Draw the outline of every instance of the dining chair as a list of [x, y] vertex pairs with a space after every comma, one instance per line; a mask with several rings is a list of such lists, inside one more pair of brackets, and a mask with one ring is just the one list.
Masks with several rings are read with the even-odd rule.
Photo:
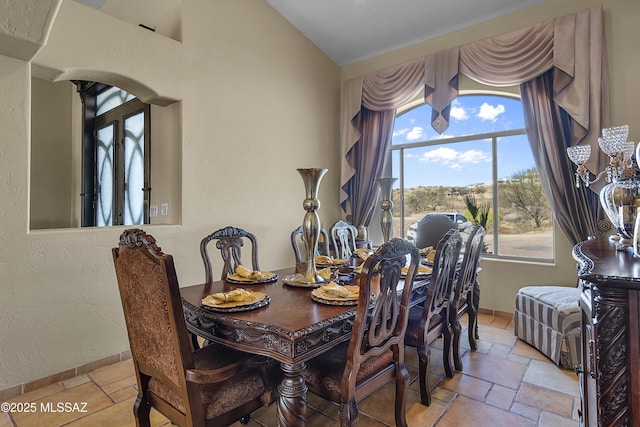
[[[294, 254], [296, 264], [306, 260], [306, 251], [304, 259], [302, 256], [303, 252], [301, 251], [306, 250], [304, 242], [304, 236], [303, 227], [301, 225], [291, 232], [291, 242]], [[330, 255], [329, 242], [329, 235], [325, 228], [320, 228], [320, 237], [316, 251], [315, 256], [322, 255]]]
[[[360, 289], [350, 340], [309, 361], [303, 376], [311, 392], [340, 405], [340, 426], [355, 426], [358, 421], [358, 402], [391, 380], [395, 378], [395, 425], [407, 426], [405, 414], [406, 404], [405, 394], [409, 379], [404, 360], [404, 335], [406, 330], [409, 299], [419, 260], [419, 253], [416, 247], [406, 240], [395, 238], [381, 246], [365, 261], [362, 272], [358, 276]], [[403, 284], [401, 271], [407, 262], [407, 256], [410, 256], [408, 271]], [[400, 288], [402, 293], [398, 298]]]
[[356, 251], [356, 242], [357, 230], [354, 226], [349, 224], [342, 220], [339, 220], [333, 224], [329, 232], [331, 240], [333, 257], [341, 259], [347, 259]]
[[462, 328], [459, 319], [466, 313], [468, 317], [468, 337], [471, 350], [477, 350], [478, 331], [477, 326], [479, 295], [479, 286], [477, 280], [479, 269], [480, 256], [482, 251], [485, 233], [484, 227], [477, 225], [472, 228], [466, 243], [463, 258], [454, 285], [453, 297], [451, 307], [449, 311], [449, 321], [453, 330], [453, 357], [455, 369], [462, 372], [462, 362], [460, 354], [460, 343]]
[[451, 350], [452, 330], [449, 322], [448, 309], [452, 294], [452, 288], [456, 271], [456, 267], [462, 244], [462, 238], [458, 230], [449, 230], [436, 246], [436, 251], [426, 298], [424, 304], [413, 307], [410, 311], [405, 339], [405, 345], [416, 348], [419, 361], [419, 380], [421, 399], [422, 404], [429, 406], [431, 402], [431, 394], [428, 384], [428, 380], [431, 358], [431, 343], [442, 335], [444, 340], [443, 353], [443, 363], [446, 376], [453, 377], [453, 371], [451, 361]]
[[435, 247], [442, 237], [450, 230], [458, 230], [457, 224], [444, 214], [429, 214], [420, 221], [418, 222], [416, 238], [416, 246], [421, 249], [428, 247]]
[[112, 254], [136, 376], [138, 394], [133, 408], [137, 426], [150, 426], [150, 409], [154, 408], [178, 426], [211, 426], [228, 425], [240, 420], [247, 420], [251, 412], [273, 401], [274, 394], [272, 386], [276, 375], [270, 373], [269, 365], [254, 363], [252, 356], [217, 344], [212, 344], [194, 351], [191, 347], [184, 316], [178, 281], [172, 256], [162, 252], [152, 236], [139, 229], [128, 229], [121, 234], [118, 247], [112, 249]]
[[227, 226], [216, 231], [202, 239], [200, 245], [200, 251], [205, 270], [205, 279], [207, 284], [213, 282], [213, 271], [211, 262], [208, 251], [208, 245], [210, 241], [216, 240], [216, 247], [220, 250], [223, 261], [223, 266], [220, 279], [224, 279], [230, 274], [234, 273], [238, 265], [242, 265], [242, 254], [241, 250], [246, 240], [251, 243], [251, 255], [252, 269], [259, 271], [258, 254], [258, 245], [255, 235], [243, 229], [231, 226]]

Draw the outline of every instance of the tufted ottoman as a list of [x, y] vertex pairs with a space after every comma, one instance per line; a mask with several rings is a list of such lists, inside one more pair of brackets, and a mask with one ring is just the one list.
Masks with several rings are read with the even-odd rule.
[[573, 369], [580, 364], [581, 346], [580, 328], [581, 324], [581, 314], [579, 304], [581, 288], [557, 286], [528, 286], [520, 289], [516, 296], [514, 318], [515, 336], [533, 346], [562, 368]]

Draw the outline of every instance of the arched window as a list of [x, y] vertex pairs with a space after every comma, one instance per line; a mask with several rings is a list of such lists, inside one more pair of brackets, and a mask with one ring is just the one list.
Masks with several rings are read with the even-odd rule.
[[472, 224], [481, 223], [487, 230], [485, 251], [487, 256], [545, 261], [553, 261], [553, 224], [551, 211], [540, 180], [527, 138], [521, 101], [517, 98], [487, 94], [460, 95], [452, 102], [450, 124], [446, 132], [440, 135], [431, 126], [431, 107], [422, 102], [398, 110], [394, 125], [391, 153], [393, 176], [399, 178], [393, 193], [395, 212], [401, 219], [394, 234], [405, 236], [410, 240], [415, 239], [416, 223], [429, 213], [446, 213], [457, 222], [463, 232], [469, 230]]

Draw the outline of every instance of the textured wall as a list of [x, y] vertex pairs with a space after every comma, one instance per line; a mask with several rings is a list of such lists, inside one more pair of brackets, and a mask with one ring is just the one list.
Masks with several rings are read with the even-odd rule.
[[339, 67], [261, 0], [226, 1], [184, 0], [183, 24], [186, 29], [182, 44], [70, 1], [63, 1], [48, 42], [31, 63], [0, 55], [0, 290], [0, 390], [59, 372], [124, 351], [128, 344], [110, 252], [123, 228], [64, 229], [28, 232], [30, 78], [32, 70], [48, 80], [81, 77], [106, 81], [139, 91], [159, 104], [179, 100], [181, 119], [182, 187], [179, 191], [183, 211], [181, 225], [152, 225], [144, 228], [155, 236], [163, 250], [174, 255], [181, 286], [201, 282], [205, 277], [199, 253], [199, 239], [218, 228], [233, 224], [254, 231], [260, 242], [260, 267], [270, 270], [289, 266], [294, 261], [288, 235], [302, 222], [304, 187], [295, 167], [326, 167], [330, 169], [321, 186], [321, 218], [328, 223], [338, 219], [338, 151]]

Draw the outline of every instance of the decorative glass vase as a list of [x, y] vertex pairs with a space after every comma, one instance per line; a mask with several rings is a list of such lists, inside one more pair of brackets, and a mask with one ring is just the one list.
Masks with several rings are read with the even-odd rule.
[[618, 249], [623, 250], [632, 245], [632, 241], [636, 238], [636, 220], [640, 203], [640, 177], [629, 177], [627, 178], [620, 178], [603, 187], [600, 193], [600, 200], [603, 208], [606, 214], [616, 229], [619, 235], [613, 237], [621, 242], [618, 245]]

